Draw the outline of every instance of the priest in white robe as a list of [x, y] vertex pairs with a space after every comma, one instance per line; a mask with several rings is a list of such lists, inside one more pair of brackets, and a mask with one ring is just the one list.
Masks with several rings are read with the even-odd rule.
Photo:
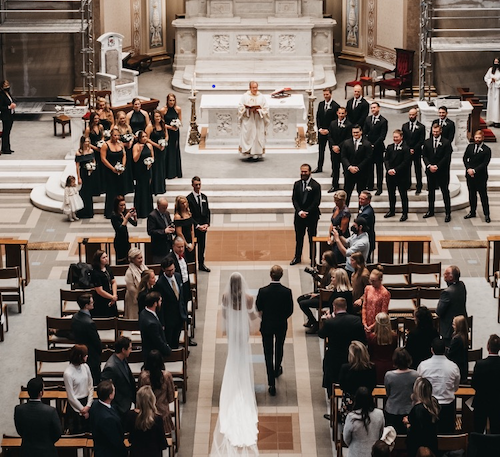
[[495, 58], [492, 67], [489, 68], [484, 78], [484, 80], [488, 88], [488, 98], [486, 118], [488, 123], [493, 123], [497, 128], [500, 123], [500, 62], [498, 58]]
[[265, 152], [266, 130], [270, 122], [268, 105], [266, 99], [263, 94], [258, 91], [258, 83], [252, 80], [249, 85], [249, 89], [242, 97], [238, 109], [238, 117], [240, 125], [240, 136], [239, 151], [243, 157], [257, 159], [261, 158]]

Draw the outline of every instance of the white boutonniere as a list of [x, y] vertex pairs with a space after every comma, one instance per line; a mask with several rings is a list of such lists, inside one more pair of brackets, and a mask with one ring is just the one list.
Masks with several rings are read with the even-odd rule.
[[375, 123], [379, 122], [380, 119], [378, 118], [374, 118], [373, 124], [377, 124]]
[[419, 128], [419, 126], [417, 125], [415, 125], [414, 130], [418, 130]]
[[447, 125], [446, 121], [443, 121], [442, 126], [443, 127], [447, 126]]
[[308, 192], [312, 191], [312, 187], [310, 186], [306, 186], [305, 190], [306, 188], [306, 192], [307, 190]]
[[438, 142], [437, 146], [442, 146], [442, 143], [440, 142]]
[[202, 204], [203, 203], [207, 203], [207, 200], [205, 199], [201, 199]]

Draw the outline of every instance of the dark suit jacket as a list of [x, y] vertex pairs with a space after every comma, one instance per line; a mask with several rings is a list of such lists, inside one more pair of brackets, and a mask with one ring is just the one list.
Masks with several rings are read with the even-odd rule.
[[141, 334], [143, 358], [145, 362], [147, 356], [152, 350], [156, 349], [165, 357], [169, 356], [171, 352], [171, 348], [166, 341], [163, 326], [159, 319], [146, 309], [145, 309], [139, 313], [139, 325]]
[[172, 234], [165, 234], [165, 228], [172, 223], [169, 212], [166, 213], [167, 225], [156, 208], [148, 215], [147, 222], [147, 232], [151, 239], [151, 247], [155, 261], [161, 262], [162, 259], [171, 251], [173, 238]]
[[388, 127], [388, 122], [384, 117], [380, 115], [375, 123], [375, 119], [373, 115], [367, 117], [364, 123], [363, 130], [364, 136], [373, 146], [373, 150], [374, 154], [382, 154], [385, 148], [384, 142], [387, 135]]
[[352, 125], [346, 117], [344, 120], [344, 127], [340, 128], [338, 124], [338, 120], [335, 120], [330, 123], [329, 130], [328, 139], [331, 146], [335, 146], [335, 145], [339, 146], [347, 139], [351, 137], [351, 131]]
[[102, 351], [101, 341], [94, 322], [90, 316], [81, 310], [79, 312], [73, 315], [71, 326], [75, 341], [78, 344], [83, 344], [87, 346], [88, 350], [89, 358], [92, 362], [98, 360], [100, 364], [101, 351]]
[[310, 191], [306, 190], [306, 194], [304, 199], [302, 180], [297, 180], [294, 184], [292, 196], [292, 200], [296, 217], [300, 210], [301, 211], [309, 212], [307, 219], [318, 219], [321, 213], [319, 209], [321, 198], [321, 188], [319, 183], [312, 178], [309, 183]]
[[16, 103], [16, 101], [12, 95], [11, 94], [12, 101], [9, 98], [5, 92], [6, 91], [0, 90], [0, 118], [3, 120], [13, 120], [14, 118], [14, 113], [12, 113], [12, 110], [8, 108], [11, 104], [13, 102]]
[[330, 124], [333, 120], [337, 119], [337, 110], [341, 106], [332, 99], [331, 98], [329, 108], [325, 113], [325, 102], [324, 100], [319, 103], [316, 115], [316, 121], [318, 130], [321, 129], [328, 129]]
[[465, 284], [461, 281], [456, 282], [458, 283], [451, 284], [441, 292], [440, 298], [436, 309], [436, 313], [440, 318], [440, 333], [443, 338], [451, 339], [453, 332], [452, 323], [454, 316], [462, 315], [467, 318], [466, 303], [467, 296]]
[[56, 409], [39, 401], [30, 401], [15, 407], [14, 420], [17, 433], [22, 437], [21, 456], [26, 457], [57, 457], [58, 454], [54, 445], [59, 439], [62, 433], [61, 423], [58, 415]]
[[94, 442], [94, 457], [125, 457], [127, 453], [124, 443], [124, 434], [120, 417], [118, 413], [115, 409], [107, 407], [95, 399], [90, 409], [90, 422], [92, 434]]
[[396, 175], [392, 176], [388, 174], [386, 176], [386, 181], [392, 180], [402, 187], [408, 189], [410, 185], [411, 155], [409, 148], [406, 144], [402, 143], [399, 150], [395, 150], [395, 144], [388, 145], [384, 157], [384, 164], [387, 172], [391, 169], [396, 170]]
[[114, 399], [112, 403], [113, 406], [122, 417], [130, 408], [133, 401], [135, 404], [136, 392], [136, 387], [134, 378], [127, 362], [123, 363], [117, 356], [115, 353], [108, 360], [101, 374], [101, 379], [106, 380], [110, 379], [112, 380], [116, 390]]
[[[448, 140], [451, 144], [453, 142], [455, 135], [456, 127], [454, 122], [448, 118], [445, 119], [445, 124], [442, 125], [442, 136]], [[431, 123], [433, 124], [430, 125], [439, 124], [440, 120], [441, 119], [436, 119]], [[431, 138], [432, 136], [432, 128], [431, 130]]]
[[201, 192], [201, 209], [192, 191], [187, 197], [186, 197], [188, 201], [190, 210], [194, 221], [195, 229], [197, 225], [210, 224], [211, 213], [210, 212], [207, 196]]
[[358, 125], [363, 128], [366, 119], [369, 113], [369, 105], [367, 101], [361, 96], [361, 100], [358, 104], [354, 110], [353, 107], [354, 98], [352, 98], [347, 102], [346, 109], [347, 113], [347, 117], [353, 126]]
[[358, 174], [365, 175], [368, 173], [370, 165], [372, 164], [372, 147], [370, 142], [364, 137], [361, 138], [361, 143], [356, 152], [355, 150], [353, 138], [351, 137], [344, 141], [341, 146], [341, 158], [344, 170], [344, 174], [350, 173], [347, 168], [352, 165], [356, 166], [360, 169]]
[[429, 138], [424, 141], [423, 152], [422, 150], [424, 163], [426, 167], [426, 173], [430, 174], [427, 167], [430, 165], [438, 165], [438, 171], [433, 175], [440, 176], [449, 175], [452, 150], [451, 143], [445, 138], [442, 135], [435, 153], [434, 152], [434, 138]]
[[177, 327], [187, 320], [187, 311], [183, 296], [183, 292], [182, 279], [179, 273], [175, 272], [174, 275], [179, 291], [179, 298], [178, 300], [164, 273], [161, 273], [157, 282], [154, 287], [154, 290], [160, 293], [163, 299], [161, 308], [160, 319], [166, 327]]
[[293, 302], [291, 290], [278, 282], [272, 282], [267, 286], [260, 288], [256, 300], [256, 309], [262, 313], [262, 317], [260, 329], [262, 334], [285, 334], [287, 329], [287, 319], [293, 314]]
[[[186, 306], [189, 301], [192, 300], [191, 288], [189, 280], [187, 281], [182, 283], [183, 292], [183, 296]], [[175, 253], [172, 251], [167, 257], [172, 259], [174, 263], [175, 267], [175, 271], [181, 276], [181, 282], [182, 280], [182, 276], [179, 261]], [[187, 261], [186, 264], [187, 266]]]
[[496, 356], [489, 356], [486, 358], [476, 362], [473, 373], [471, 385], [475, 390], [475, 396], [473, 402], [473, 407], [479, 409], [491, 409], [496, 410], [497, 414], [500, 409], [500, 389], [498, 389], [498, 385], [500, 378], [500, 357]]
[[403, 136], [403, 140], [407, 145], [410, 149], [414, 149], [416, 152], [420, 152], [422, 148], [423, 144], [425, 140], [425, 126], [421, 123], [417, 121], [416, 123], [415, 130], [412, 132], [410, 129], [410, 121], [402, 125]]
[[[466, 169], [471, 168], [475, 170], [474, 178], [470, 179], [482, 180], [486, 180], [488, 178], [488, 174], [487, 167], [490, 162], [491, 158], [491, 150], [488, 146], [483, 143], [480, 145], [477, 153], [474, 153], [475, 148], [475, 144], [473, 143], [468, 145], [465, 151], [463, 158], [463, 162]], [[470, 178], [469, 176], [466, 171], [466, 177]]]
[[373, 251], [375, 248], [375, 227], [376, 219], [373, 207], [369, 203], [369, 205], [364, 206], [361, 212], [358, 211], [358, 216], [365, 218], [369, 227], [368, 236], [369, 234], [370, 247], [370, 251]]

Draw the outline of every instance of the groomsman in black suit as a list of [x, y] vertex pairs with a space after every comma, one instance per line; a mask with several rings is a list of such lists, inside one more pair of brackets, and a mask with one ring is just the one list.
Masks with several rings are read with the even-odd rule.
[[282, 367], [283, 351], [287, 328], [287, 321], [293, 312], [293, 302], [291, 290], [280, 283], [280, 280], [283, 275], [283, 271], [282, 267], [278, 265], [274, 265], [270, 270], [271, 282], [267, 287], [260, 288], [256, 300], [256, 304], [257, 310], [261, 312], [262, 319], [260, 329], [262, 336], [263, 347], [266, 364], [268, 383], [268, 390], [271, 396], [276, 395], [275, 378], [281, 376], [283, 371]]
[[10, 92], [10, 85], [9, 81], [5, 80], [1, 82], [0, 99], [0, 117], [2, 121], [2, 125], [3, 129], [2, 134], [2, 141], [1, 154], [10, 154], [14, 152], [11, 148], [10, 139], [10, 134], [13, 126], [16, 104]]
[[208, 229], [210, 225], [210, 215], [211, 217], [207, 196], [201, 192], [201, 179], [197, 176], [192, 177], [192, 183], [193, 191], [186, 197], [188, 201], [191, 213], [194, 221], [195, 229], [195, 235], [197, 239], [198, 265], [200, 271], [209, 272], [211, 271], [205, 264], [205, 255], [206, 237]]
[[[439, 118], [434, 120], [431, 125], [437, 124], [441, 126], [442, 130], [442, 136], [446, 139], [452, 144], [455, 136], [456, 127], [455, 123], [451, 120], [447, 118], [448, 110], [446, 106], [440, 106], [438, 112]], [[431, 135], [432, 137], [432, 132]]]
[[487, 192], [487, 187], [488, 173], [487, 168], [491, 158], [491, 149], [484, 144], [484, 136], [482, 130], [477, 130], [474, 135], [474, 144], [469, 144], [466, 149], [463, 158], [466, 171], [466, 177], [469, 194], [470, 212], [463, 219], [467, 219], [476, 217], [477, 201], [477, 193], [479, 193], [485, 217], [487, 223], [491, 223], [489, 208], [489, 202]]
[[358, 125], [354, 125], [351, 130], [352, 134], [352, 138], [346, 139], [341, 146], [341, 157], [344, 173], [344, 190], [347, 195], [346, 204], [349, 205], [352, 192], [356, 185], [358, 194], [365, 190], [370, 166], [372, 166], [372, 146], [369, 141], [362, 137], [362, 128]]
[[340, 107], [337, 111], [337, 119], [331, 122], [329, 127], [328, 142], [330, 146], [330, 151], [332, 166], [332, 186], [328, 191], [329, 194], [340, 189], [339, 184], [341, 159], [340, 146], [345, 140], [351, 137], [351, 129], [352, 125], [346, 117], [347, 113], [345, 107]]
[[369, 113], [369, 105], [367, 101], [363, 98], [362, 93], [362, 88], [359, 84], [353, 87], [353, 97], [347, 103], [346, 110], [347, 108], [347, 117], [352, 125], [358, 125], [363, 128], [365, 120]]
[[157, 199], [157, 208], [152, 211], [148, 216], [147, 221], [147, 232], [151, 239], [152, 260], [154, 264], [160, 264], [166, 255], [171, 251], [173, 236], [175, 229], [168, 210], [168, 201], [164, 196]]
[[319, 149], [318, 164], [316, 169], [311, 172], [314, 173], [322, 172], [323, 165], [324, 163], [325, 149], [328, 142], [328, 130], [331, 123], [333, 121], [337, 118], [337, 111], [339, 106], [332, 98], [331, 88], [325, 88], [323, 91], [324, 100], [319, 103], [316, 116], [316, 120], [318, 132], [318, 145]]
[[[380, 106], [378, 102], [373, 102], [370, 106], [371, 114], [365, 121], [363, 129], [364, 136], [371, 144], [373, 149], [372, 160], [375, 165], [377, 172], [377, 189], [375, 195], [379, 195], [382, 193], [383, 177], [383, 158], [385, 147], [384, 143], [388, 130], [388, 123], [386, 119], [380, 115]], [[368, 190], [374, 190], [374, 172], [373, 165], [370, 165], [369, 170], [367, 186]]]
[[139, 324], [141, 336], [143, 360], [145, 361], [152, 350], [158, 350], [164, 357], [168, 357], [171, 353], [171, 349], [166, 340], [163, 325], [160, 320], [162, 298], [159, 292], [154, 291], [146, 294], [145, 307], [139, 314]]
[[312, 238], [317, 235], [317, 227], [319, 218], [321, 213], [319, 207], [321, 200], [321, 185], [311, 177], [311, 166], [308, 164], [304, 164], [300, 167], [301, 179], [294, 183], [292, 197], [292, 201], [295, 211], [294, 222], [294, 226], [296, 238], [296, 244], [295, 255], [289, 265], [295, 265], [301, 262], [301, 258], [303, 247], [303, 242], [306, 230], [308, 234], [310, 253], [310, 260], [313, 260], [312, 250], [313, 246]]
[[408, 220], [408, 197], [407, 193], [410, 183], [411, 161], [411, 154], [409, 148], [403, 141], [403, 134], [401, 130], [395, 130], [393, 133], [393, 144], [388, 145], [385, 153], [384, 162], [386, 170], [386, 181], [388, 190], [390, 209], [383, 217], [387, 218], [395, 216], [396, 196], [396, 187], [398, 190], [401, 198], [402, 208], [402, 214], [400, 221], [402, 222]]
[[451, 219], [451, 203], [449, 190], [450, 172], [450, 167], [452, 151], [451, 142], [442, 136], [442, 127], [438, 124], [433, 124], [432, 129], [432, 136], [424, 141], [423, 152], [423, 158], [426, 169], [426, 173], [428, 186], [428, 210], [423, 217], [428, 218], [434, 216], [435, 204], [435, 190], [440, 187], [442, 194], [445, 207], [445, 222], [448, 223]]
[[[422, 154], [422, 147], [425, 140], [425, 126], [417, 120], [418, 111], [415, 107], [409, 110], [409, 121], [402, 126], [403, 138], [404, 143], [407, 145], [410, 151], [412, 161], [415, 169], [416, 185], [416, 195], [420, 194], [422, 190], [422, 164], [421, 160]], [[411, 186], [411, 172], [410, 174], [410, 188]]]

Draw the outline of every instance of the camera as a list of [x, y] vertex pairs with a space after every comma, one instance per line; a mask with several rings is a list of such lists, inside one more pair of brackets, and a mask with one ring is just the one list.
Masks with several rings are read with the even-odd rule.
[[316, 279], [319, 275], [319, 271], [316, 268], [310, 267], [309, 266], [304, 268], [304, 271], [312, 276]]

